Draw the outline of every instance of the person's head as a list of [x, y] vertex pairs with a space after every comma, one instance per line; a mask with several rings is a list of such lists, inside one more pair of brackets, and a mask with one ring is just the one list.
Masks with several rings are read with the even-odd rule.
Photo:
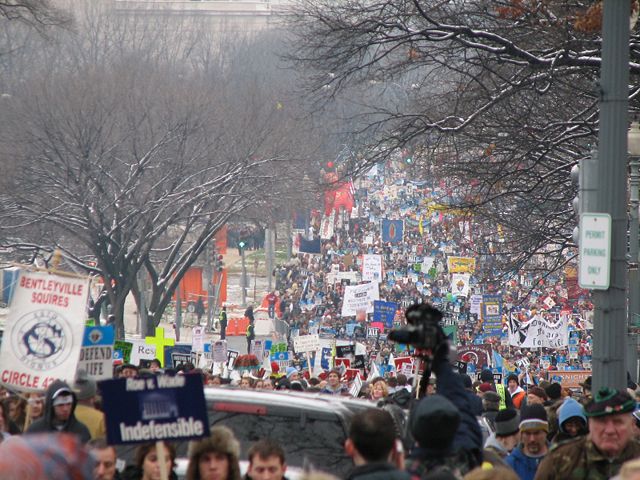
[[363, 464], [375, 462], [387, 462], [393, 450], [396, 438], [395, 434], [396, 426], [390, 413], [385, 410], [375, 408], [371, 408], [356, 414], [352, 419], [349, 431], [348, 437], [345, 443], [345, 451], [353, 459], [355, 464]]
[[514, 392], [517, 388], [519, 385], [518, 376], [515, 374], [510, 374], [507, 378], [507, 385], [510, 392]]
[[76, 380], [73, 389], [76, 395], [78, 402], [85, 404], [93, 404], [93, 402], [97, 393], [97, 386], [96, 381], [89, 377], [85, 369], [78, 369], [76, 376]]
[[622, 452], [632, 439], [635, 432], [634, 420], [632, 413], [635, 408], [635, 402], [625, 390], [617, 390], [604, 387], [596, 392], [591, 401], [585, 408], [585, 413], [588, 419], [589, 429], [592, 442], [600, 452], [609, 457], [616, 457]]
[[387, 397], [389, 393], [388, 387], [386, 383], [383, 379], [378, 379], [371, 387], [371, 398], [375, 400], [379, 400]]
[[248, 451], [249, 466], [248, 473], [252, 480], [282, 480], [286, 470], [285, 453], [281, 446], [271, 439], [262, 439], [254, 444]]
[[327, 376], [327, 384], [332, 388], [337, 388], [340, 384], [340, 373], [336, 370], [330, 370]]
[[554, 382], [544, 388], [549, 400], [554, 401], [558, 400], [562, 398], [562, 389], [560, 384], [556, 382]]
[[488, 391], [482, 394], [482, 403], [484, 411], [498, 411], [500, 404], [500, 396], [496, 392]]
[[485, 370], [482, 370], [480, 375], [480, 379], [482, 382], [493, 383], [494, 383], [494, 379], [492, 371], [488, 369], [483, 369]]
[[9, 410], [8, 405], [7, 407], [7, 402], [0, 401], [0, 432], [8, 432], [10, 419], [8, 414]]
[[93, 480], [113, 480], [116, 474], [116, 464], [117, 456], [115, 448], [112, 446], [108, 445], [104, 439], [92, 439], [87, 445], [95, 461], [94, 475]]
[[291, 382], [296, 381], [300, 381], [300, 373], [295, 367], [291, 366], [286, 369], [286, 375], [287, 379]]
[[481, 467], [477, 467], [469, 472], [464, 477], [465, 480], [519, 480], [518, 476], [512, 469], [505, 466], [498, 466], [484, 465], [484, 463]]
[[582, 405], [575, 400], [570, 398], [567, 398], [558, 411], [558, 422], [560, 431], [561, 431], [573, 437], [586, 433], [587, 420]]
[[499, 443], [510, 453], [518, 444], [520, 440], [520, 431], [519, 427], [520, 421], [520, 416], [518, 411], [514, 409], [506, 409], [499, 411], [495, 418], [495, 436]]
[[525, 405], [521, 411], [521, 418], [519, 426], [523, 453], [528, 456], [533, 457], [540, 457], [546, 454], [548, 450], [547, 439], [547, 434], [549, 429], [546, 411], [544, 407], [540, 404]]
[[412, 436], [421, 447], [439, 450], [446, 450], [450, 448], [461, 419], [460, 413], [457, 408], [450, 400], [440, 394], [435, 394], [430, 396], [422, 398], [411, 411], [409, 418], [409, 425]]
[[158, 359], [152, 359], [149, 365], [149, 369], [153, 372], [155, 373], [161, 370], [162, 366], [160, 360]]
[[587, 397], [591, 397], [592, 381], [592, 377], [590, 376], [586, 378], [584, 382], [580, 383], [581, 389], [582, 387], [582, 392], [583, 396]]
[[538, 404], [543, 405], [546, 400], [547, 400], [547, 396], [545, 390], [539, 387], [535, 386], [528, 389], [527, 398], [527, 404], [531, 405], [534, 404]]
[[[160, 480], [161, 476], [159, 457], [156, 447], [156, 442], [143, 444], [138, 446], [135, 452], [135, 466], [142, 470], [142, 476], [140, 480]], [[171, 471], [174, 465], [176, 454], [175, 448], [170, 443], [162, 442], [158, 448], [164, 448], [164, 454], [167, 470]]]
[[186, 480], [241, 480], [239, 462], [240, 446], [232, 431], [226, 427], [219, 426], [211, 428], [211, 436], [191, 444], [190, 449], [189, 462], [186, 474]]
[[212, 375], [207, 378], [207, 385], [214, 386], [218, 386], [222, 384], [222, 379], [220, 375]]
[[30, 418], [33, 420], [38, 419], [43, 416], [44, 412], [44, 404], [45, 398], [43, 394], [38, 392], [30, 392], [27, 397], [28, 407], [30, 410]]
[[9, 418], [16, 423], [20, 423], [24, 418], [26, 410], [26, 403], [25, 399], [17, 395], [13, 395], [9, 397]]
[[67, 386], [55, 389], [51, 395], [53, 411], [53, 421], [56, 423], [66, 423], [73, 413], [75, 401], [73, 393]]
[[138, 369], [135, 365], [129, 364], [123, 364], [120, 368], [120, 372], [119, 377], [126, 378], [132, 378], [138, 375]]
[[402, 373], [398, 373], [396, 377], [397, 382], [397, 386], [402, 388], [407, 386], [408, 383], [408, 379], [406, 375]]
[[250, 377], [246, 376], [247, 377], [242, 377], [239, 384], [239, 388], [244, 389], [251, 389], [252, 387], [252, 380]]

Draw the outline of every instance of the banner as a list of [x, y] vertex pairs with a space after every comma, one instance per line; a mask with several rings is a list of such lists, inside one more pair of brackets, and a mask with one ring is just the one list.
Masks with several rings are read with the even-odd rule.
[[457, 359], [466, 363], [475, 365], [479, 369], [487, 367], [491, 365], [492, 349], [490, 345], [470, 345], [466, 346], [460, 346], [457, 351], [458, 357]]
[[469, 310], [471, 314], [481, 315], [481, 307], [483, 299], [483, 295], [475, 294], [470, 296], [470, 302], [470, 310]]
[[375, 281], [355, 286], [347, 286], [344, 288], [343, 303], [341, 313], [342, 316], [355, 316], [358, 311], [366, 311], [366, 313], [373, 313], [373, 303], [375, 300], [379, 300], [379, 285]]
[[481, 315], [483, 322], [483, 327], [486, 334], [491, 335], [500, 335], [502, 332], [502, 299], [501, 295], [482, 295]]
[[476, 266], [476, 258], [471, 257], [447, 256], [447, 265], [449, 273], [474, 273]]
[[333, 209], [329, 215], [323, 215], [320, 226], [320, 238], [323, 240], [329, 240], [333, 237], [334, 233], [335, 217], [335, 210]]
[[311, 240], [307, 240], [303, 235], [298, 235], [298, 253], [321, 254], [321, 242], [320, 237], [315, 238]]
[[404, 238], [404, 220], [395, 220], [383, 219], [381, 222], [381, 238], [383, 243], [402, 243]]
[[295, 353], [309, 352], [316, 351], [320, 349], [320, 343], [318, 335], [301, 335], [293, 338], [294, 344], [294, 349]]
[[394, 302], [388, 302], [377, 300], [374, 302], [373, 321], [383, 323], [386, 328], [393, 328], [393, 325], [396, 313], [398, 309], [398, 304]]
[[114, 330], [112, 326], [95, 326], [91, 327], [86, 327], [78, 365], [78, 369], [84, 369], [89, 377], [98, 380], [109, 379], [113, 377], [113, 372]]
[[127, 378], [103, 381], [100, 385], [106, 422], [107, 440], [110, 445], [159, 441], [171, 441], [195, 439], [209, 436], [209, 425], [201, 375], [178, 375], [174, 376], [160, 375], [155, 377], [143, 378]]
[[60, 379], [72, 384], [74, 382], [84, 335], [89, 287], [89, 279], [55, 275], [43, 272], [30, 272], [22, 270], [15, 285], [0, 352], [0, 383], [11, 389], [23, 391], [44, 391], [53, 380]]
[[525, 348], [551, 348], [555, 349], [568, 347], [568, 322], [566, 316], [560, 316], [559, 322], [551, 323], [537, 315], [527, 322], [522, 322], [517, 319], [515, 315], [511, 315], [509, 322], [509, 345]]
[[468, 297], [470, 292], [470, 284], [469, 286], [470, 278], [470, 274], [461, 274], [457, 273], [451, 275], [451, 293], [454, 295], [464, 297]]
[[584, 383], [585, 380], [592, 375], [592, 370], [568, 370], [566, 371], [549, 371], [549, 381], [554, 382], [560, 383], [563, 387], [570, 388], [579, 388], [581, 383]]
[[380, 282], [382, 279], [382, 255], [367, 254], [363, 254], [363, 259], [362, 280], [365, 281]]

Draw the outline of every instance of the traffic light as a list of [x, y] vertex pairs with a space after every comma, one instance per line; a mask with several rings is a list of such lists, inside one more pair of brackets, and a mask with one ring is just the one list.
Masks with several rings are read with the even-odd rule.
[[222, 272], [224, 268], [223, 257], [224, 256], [220, 254], [216, 256], [214, 263], [214, 268], [216, 272]]
[[[593, 213], [597, 211], [595, 203], [597, 201], [598, 189], [598, 167], [597, 152], [594, 150], [591, 155], [580, 160], [580, 164], [571, 168], [571, 178], [573, 183], [578, 186], [578, 195], [572, 200], [572, 205], [579, 222], [583, 213]], [[578, 226], [573, 229], [573, 239], [576, 245], [579, 243], [579, 228]]]

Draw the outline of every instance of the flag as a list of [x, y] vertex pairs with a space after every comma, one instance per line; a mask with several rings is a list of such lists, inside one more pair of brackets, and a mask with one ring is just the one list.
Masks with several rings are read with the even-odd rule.
[[374, 379], [381, 376], [380, 372], [375, 362], [372, 359], [370, 368], [368, 378], [367, 376], [366, 382], [370, 382]]

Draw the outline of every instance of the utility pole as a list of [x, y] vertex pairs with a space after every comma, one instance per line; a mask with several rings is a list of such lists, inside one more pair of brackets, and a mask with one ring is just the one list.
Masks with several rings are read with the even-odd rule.
[[208, 243], [205, 249], [205, 255], [204, 270], [203, 270], [207, 291], [207, 320], [205, 330], [211, 329], [213, 325], [214, 305], [213, 297], [214, 289], [213, 282], [212, 249], [210, 243]]
[[599, 183], [597, 209], [595, 213], [609, 214], [611, 219], [610, 278], [609, 289], [593, 291], [594, 307], [593, 390], [597, 391], [604, 386], [622, 389], [626, 387], [626, 373], [625, 356], [627, 325], [626, 311], [627, 289], [627, 184], [626, 180], [627, 166], [627, 127], [629, 67], [629, 34], [630, 0], [603, 0], [602, 50], [600, 82], [599, 156], [598, 169]]
[[638, 375], [638, 336], [633, 332], [640, 315], [640, 293], [639, 256], [640, 242], [639, 233], [640, 228], [639, 217], [640, 195], [639, 189], [640, 185], [640, 126], [637, 122], [633, 122], [628, 133], [630, 205], [629, 226], [629, 255], [628, 322], [629, 334], [627, 338], [627, 367], [633, 381], [637, 381]]
[[274, 266], [275, 238], [275, 231], [272, 227], [265, 230], [265, 252], [266, 270], [266, 274], [268, 281], [268, 292], [271, 292], [273, 286], [272, 273]]
[[241, 241], [237, 244], [239, 245], [241, 251], [242, 271], [241, 281], [242, 299], [242, 306], [244, 307], [248, 304], [246, 303], [247, 291], [247, 275], [245, 253], [245, 242]]

